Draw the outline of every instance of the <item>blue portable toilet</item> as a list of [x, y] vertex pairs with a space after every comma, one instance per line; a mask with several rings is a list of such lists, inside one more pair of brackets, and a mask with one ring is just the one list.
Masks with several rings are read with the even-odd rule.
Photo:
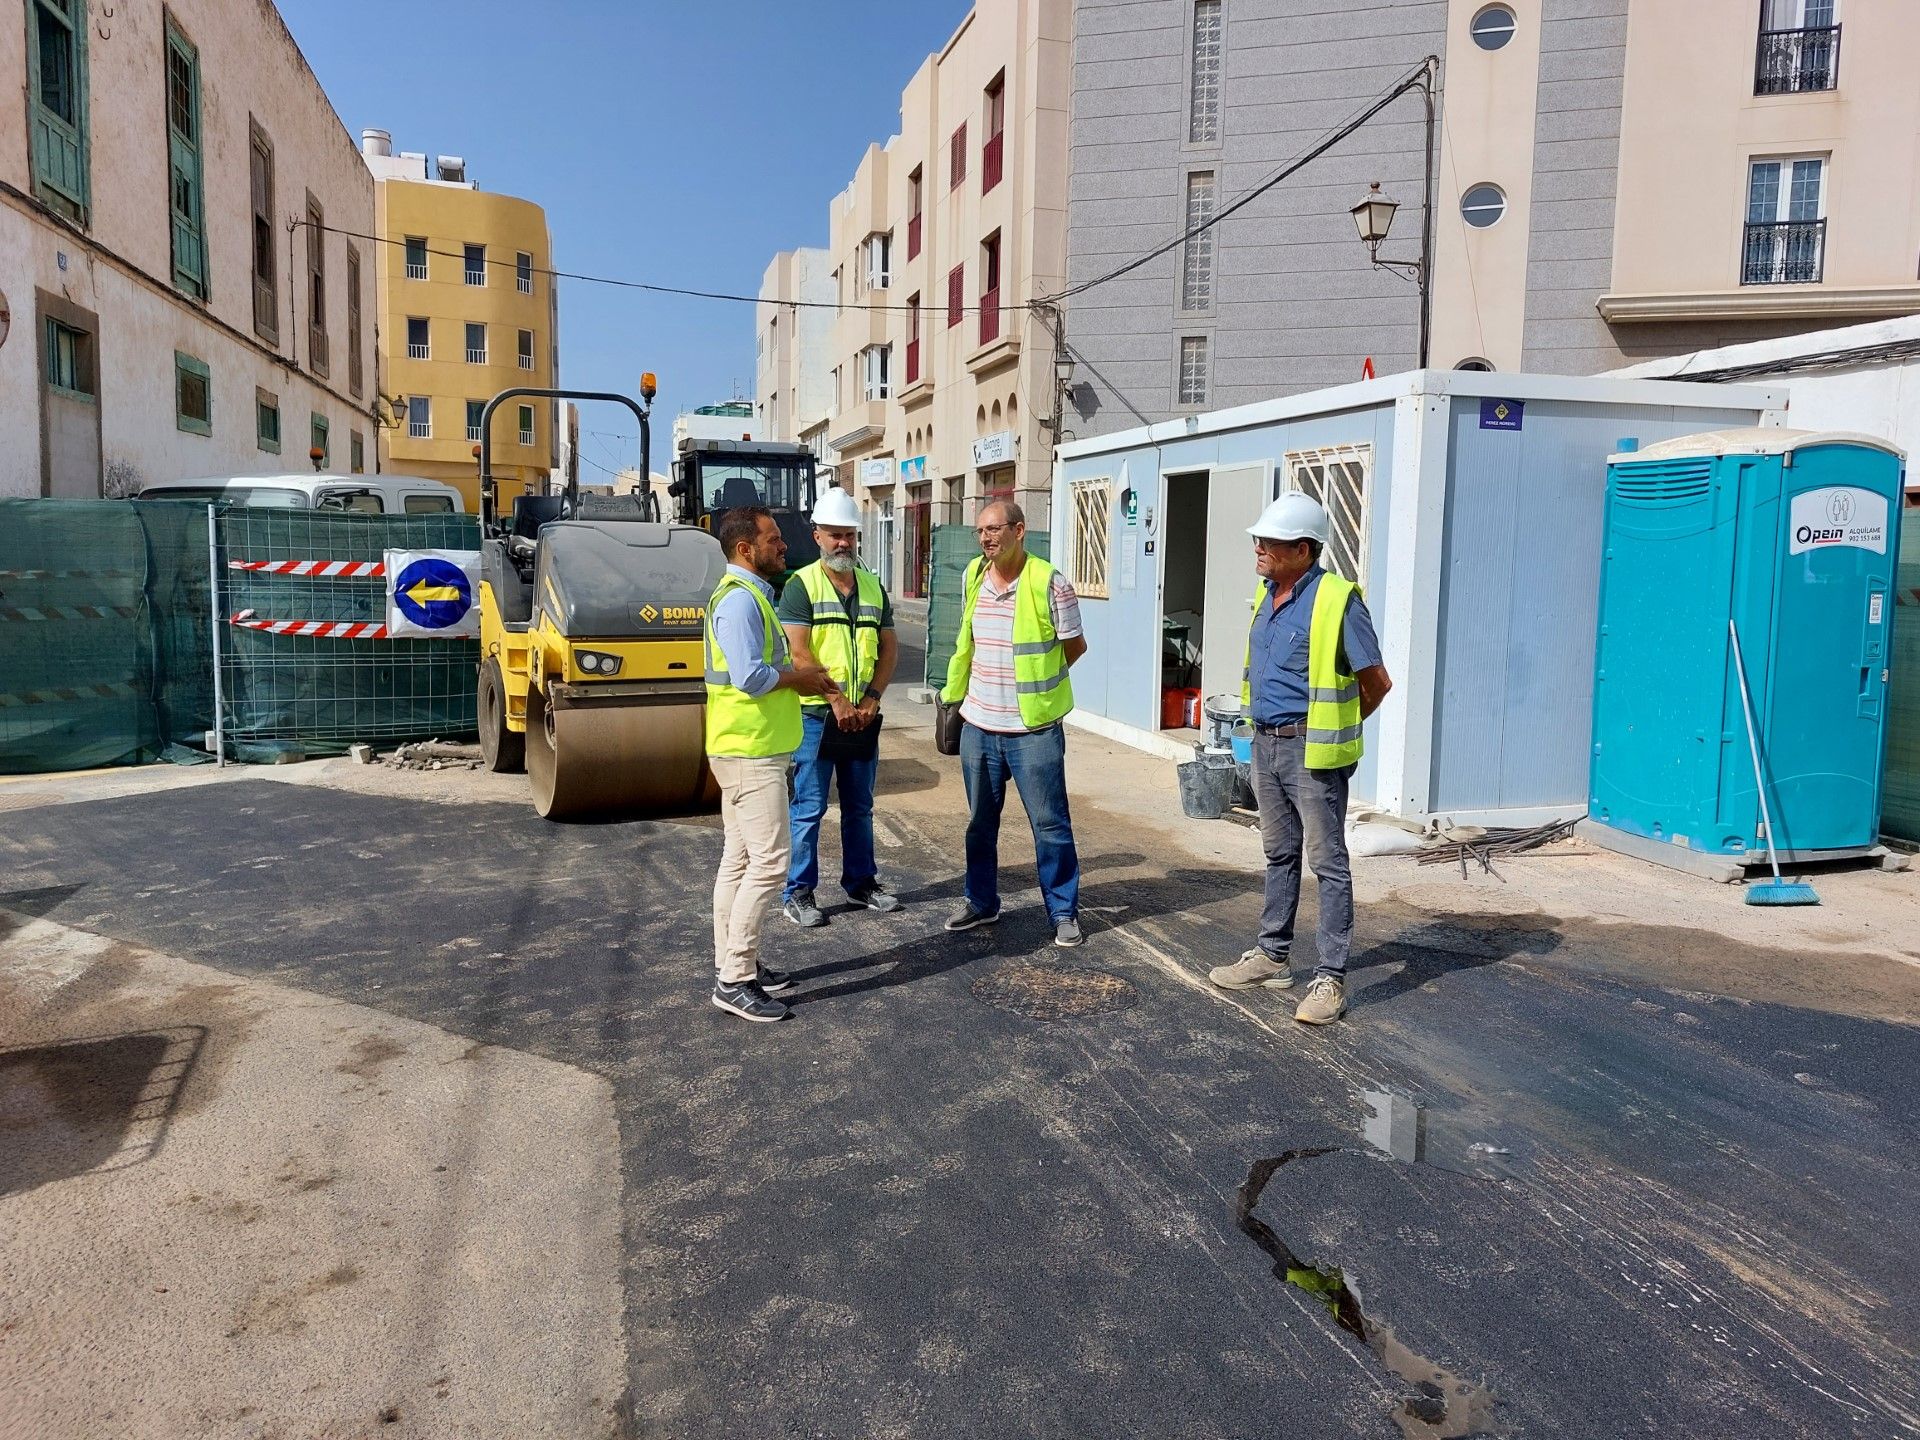
[[1765, 843], [1728, 622], [1737, 626], [1765, 767], [1777, 846], [1783, 862], [1877, 854], [1893, 592], [1902, 498], [1903, 455], [1885, 441], [1861, 435], [1760, 428], [1683, 437], [1611, 456], [1608, 469], [1594, 695], [1589, 834], [1596, 842], [1669, 865], [1730, 880], [1764, 859]]

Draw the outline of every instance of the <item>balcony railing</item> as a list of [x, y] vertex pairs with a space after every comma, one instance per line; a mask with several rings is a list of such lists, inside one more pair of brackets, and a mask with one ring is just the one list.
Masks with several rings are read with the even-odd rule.
[[530, 429], [523, 429], [518, 432], [519, 444], [525, 447], [532, 447], [535, 442], [535, 432]]
[[408, 346], [408, 358], [419, 360], [428, 360], [431, 356], [430, 342], [413, 342], [409, 341]]
[[998, 338], [1000, 327], [999, 293], [997, 288], [982, 292], [979, 302], [980, 308], [979, 340], [982, 345], [988, 344]]
[[530, 274], [517, 276], [517, 286], [519, 293], [527, 295], [533, 294], [533, 282]]
[[1765, 95], [1827, 91], [1837, 87], [1837, 67], [1841, 26], [1759, 32], [1754, 94]]
[[982, 194], [991, 191], [1000, 183], [1003, 173], [1003, 159], [1004, 133], [996, 133], [988, 138], [982, 148]]
[[920, 340], [914, 339], [907, 342], [905, 358], [905, 383], [910, 386], [917, 382], [920, 376]]
[[431, 437], [431, 425], [429, 419], [415, 419], [409, 418], [408, 431], [410, 438], [426, 439]]
[[416, 280], [426, 280], [428, 276], [428, 266], [426, 260], [416, 261], [409, 260], [406, 264], [406, 278]]
[[482, 438], [483, 427], [477, 423], [469, 423], [466, 428], [466, 439], [471, 442], [479, 442]]
[[486, 286], [486, 274], [484, 265], [476, 266], [470, 264], [465, 267], [464, 278], [466, 286], [481, 287]]
[[1742, 285], [1805, 284], [1821, 282], [1823, 273], [1825, 219], [1747, 224], [1745, 228], [1741, 280]]
[[470, 364], [485, 365], [487, 361], [487, 350], [483, 348], [476, 348], [469, 346], [465, 350], [466, 362]]
[[923, 216], [917, 212], [909, 218], [907, 230], [907, 257], [910, 261], [919, 254], [922, 247], [922, 236]]
[[518, 355], [518, 368], [525, 371], [532, 371], [534, 367], [534, 357], [528, 353], [522, 353]]

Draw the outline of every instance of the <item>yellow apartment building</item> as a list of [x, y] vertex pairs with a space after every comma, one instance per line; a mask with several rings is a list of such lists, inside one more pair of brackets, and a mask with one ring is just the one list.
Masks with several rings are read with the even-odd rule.
[[[387, 132], [367, 129], [362, 136], [362, 154], [376, 181], [376, 228], [384, 240], [376, 264], [382, 390], [393, 422], [380, 430], [381, 469], [439, 479], [460, 488], [471, 510], [479, 507], [477, 459], [482, 408], [491, 397], [513, 387], [555, 387], [557, 310], [551, 276], [551, 240], [543, 208], [529, 201], [476, 189], [460, 157], [393, 152]], [[492, 464], [502, 507], [522, 493], [544, 493], [557, 460], [554, 402], [538, 398], [506, 401], [492, 417]]]

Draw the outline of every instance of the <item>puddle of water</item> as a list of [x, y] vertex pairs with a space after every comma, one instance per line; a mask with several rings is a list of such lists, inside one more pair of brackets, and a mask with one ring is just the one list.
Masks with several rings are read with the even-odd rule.
[[[1341, 1146], [1305, 1147], [1256, 1162], [1235, 1195], [1235, 1218], [1239, 1228], [1272, 1259], [1274, 1276], [1310, 1295], [1327, 1309], [1340, 1328], [1365, 1345], [1407, 1387], [1394, 1411], [1394, 1419], [1406, 1440], [1462, 1440], [1493, 1434], [1493, 1392], [1447, 1371], [1401, 1344], [1389, 1328], [1367, 1318], [1359, 1294], [1340, 1269], [1310, 1265], [1253, 1212], [1273, 1175], [1286, 1164], [1333, 1153]], [[1417, 1151], [1425, 1134], [1418, 1108], [1410, 1100], [1375, 1091], [1389, 1101], [1399, 1100], [1405, 1108], [1388, 1103], [1375, 1111], [1383, 1136]], [[1400, 1121], [1401, 1135], [1393, 1135], [1395, 1120]]]

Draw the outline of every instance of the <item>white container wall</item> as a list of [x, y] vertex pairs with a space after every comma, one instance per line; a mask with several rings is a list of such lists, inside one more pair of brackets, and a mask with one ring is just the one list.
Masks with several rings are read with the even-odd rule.
[[1354, 780], [1354, 798], [1409, 819], [1521, 825], [1585, 812], [1606, 459], [1628, 438], [1642, 444], [1711, 429], [1786, 422], [1781, 388], [1425, 370], [1198, 416], [1061, 446], [1055, 474], [1053, 555], [1080, 589], [1089, 653], [1075, 668], [1076, 724], [1149, 749], [1183, 756], [1194, 737], [1161, 730], [1165, 627], [1182, 624], [1200, 653], [1193, 684], [1207, 695], [1238, 692], [1256, 575], [1246, 526], [1281, 488], [1305, 488], [1328, 501], [1336, 523], [1331, 566], [1361, 579], [1395, 688], [1367, 728], [1367, 750]]

